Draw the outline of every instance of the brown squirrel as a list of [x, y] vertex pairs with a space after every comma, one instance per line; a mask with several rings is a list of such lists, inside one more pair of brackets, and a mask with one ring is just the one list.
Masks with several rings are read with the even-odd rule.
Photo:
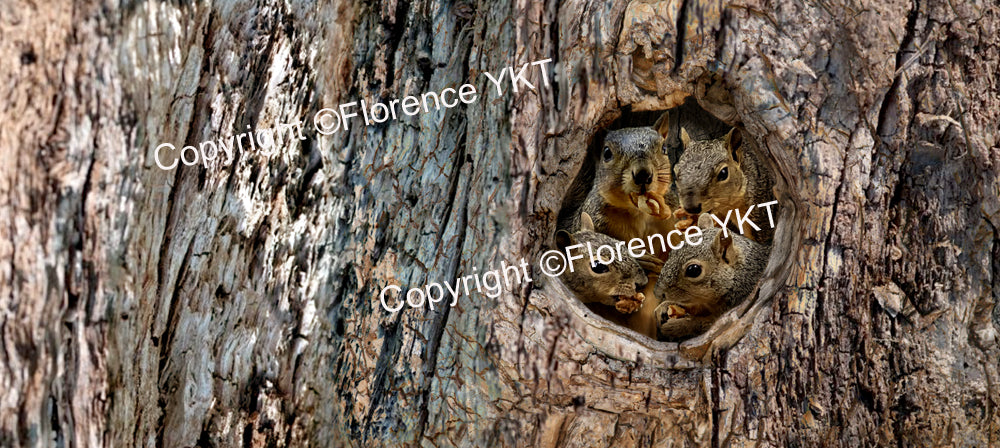
[[[628, 128], [611, 131], [606, 135], [595, 170], [592, 186], [583, 202], [582, 211], [592, 217], [596, 231], [626, 242], [634, 238], [645, 238], [654, 234], [665, 235], [673, 229], [676, 220], [673, 216], [671, 205], [676, 206], [677, 202], [670, 193], [672, 173], [670, 160], [663, 150], [663, 143], [669, 129], [668, 114], [664, 113], [652, 127], [642, 127]], [[569, 225], [570, 230], [579, 228], [579, 219]], [[660, 253], [660, 258], [665, 260], [666, 254]]]
[[[599, 262], [592, 265], [590, 257], [586, 256], [572, 260], [572, 269], [567, 268], [560, 276], [561, 280], [573, 291], [583, 303], [597, 303], [614, 307], [620, 313], [629, 314], [639, 310], [645, 298], [642, 289], [646, 286], [648, 281], [646, 273], [636, 260], [626, 255], [619, 259], [614, 260], [607, 264]], [[564, 252], [569, 247], [580, 244], [585, 245], [589, 243], [594, 250], [604, 244], [615, 248], [618, 240], [594, 231], [594, 224], [588, 214], [582, 213], [580, 220], [580, 230], [572, 234], [564, 230], [557, 231], [555, 239], [557, 247]], [[574, 254], [586, 253], [585, 249], [575, 249]]]
[[[680, 202], [687, 215], [696, 216], [700, 213], [710, 213], [723, 220], [730, 214], [728, 223], [739, 232], [759, 242], [768, 243], [773, 239], [774, 230], [766, 210], [755, 205], [766, 203], [774, 200], [773, 188], [774, 182], [769, 169], [758, 156], [756, 149], [751, 147], [752, 139], [744, 139], [742, 131], [734, 127], [724, 137], [707, 140], [693, 141], [683, 127], [680, 132], [683, 150], [676, 165], [676, 185]], [[742, 229], [737, 228], [736, 209], [742, 215], [753, 205], [749, 219], [761, 229], [757, 230], [748, 224]]]
[[[625, 326], [652, 338], [656, 337], [656, 319], [654, 312], [658, 302], [652, 289], [663, 262], [668, 256], [669, 249], [646, 238], [659, 233], [665, 241], [669, 232], [675, 229], [676, 221], [671, 208], [679, 204], [670, 189], [673, 179], [670, 159], [664, 150], [664, 143], [669, 131], [669, 113], [663, 113], [652, 127], [637, 127], [614, 130], [607, 133], [594, 167], [594, 174], [582, 206], [582, 214], [592, 217], [594, 230], [626, 243], [635, 238], [646, 240], [648, 253], [637, 260], [649, 275], [650, 280], [643, 291], [645, 298], [639, 311], [629, 316]], [[571, 230], [580, 229], [580, 220], [579, 213], [564, 226]], [[604, 312], [603, 316], [617, 322], [619, 316]], [[571, 197], [579, 197], [571, 191]]]
[[[766, 265], [771, 248], [733, 232], [724, 232], [720, 227], [703, 228], [703, 242], [698, 245], [686, 245], [672, 252], [663, 267], [654, 289], [656, 296], [663, 299], [654, 312], [658, 322], [660, 339], [676, 341], [702, 333], [723, 313], [745, 300], [755, 288]], [[710, 225], [710, 220], [703, 216], [698, 225]]]

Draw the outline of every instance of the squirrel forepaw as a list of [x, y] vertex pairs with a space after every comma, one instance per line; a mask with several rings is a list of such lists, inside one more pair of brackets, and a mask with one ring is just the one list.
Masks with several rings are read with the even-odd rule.
[[672, 320], [692, 317], [692, 314], [683, 306], [677, 304], [665, 302], [661, 302], [657, 307], [654, 312], [659, 325], [662, 325]]
[[687, 314], [685, 309], [681, 306], [670, 304], [667, 308], [667, 313], [668, 317], [672, 319], [684, 317]]
[[659, 338], [670, 341], [677, 341], [691, 337], [703, 332], [709, 328], [718, 316], [708, 312], [697, 305], [685, 306], [663, 302], [655, 309], [654, 314], [657, 321]]
[[680, 208], [673, 212], [673, 216], [678, 220], [675, 225], [676, 230], [685, 230], [692, 225], [693, 225], [698, 218], [699, 214], [691, 214], [682, 208]]
[[635, 259], [643, 270], [648, 273], [658, 276], [661, 271], [664, 264], [664, 261], [653, 255], [645, 254], [644, 255]]
[[670, 207], [666, 204], [664, 197], [658, 193], [651, 191], [641, 195], [633, 195], [633, 199], [638, 209], [652, 216], [662, 219], [668, 219], [673, 216], [673, 212]]

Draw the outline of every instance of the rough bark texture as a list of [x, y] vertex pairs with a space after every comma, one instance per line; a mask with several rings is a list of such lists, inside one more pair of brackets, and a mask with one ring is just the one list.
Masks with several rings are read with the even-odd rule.
[[[0, 138], [0, 445], [141, 446], [1000, 446], [1000, 306], [1000, 95], [1000, 9], [990, 1], [805, 2], [801, 3], [675, 1], [449, 2], [394, 0], [370, 3], [275, 1], [42, 3], [14, 0], [0, 3], [0, 77], [4, 78]], [[666, 110], [690, 94], [724, 122], [742, 123], [763, 147], [780, 178], [781, 223], [759, 298], [726, 315], [708, 334], [679, 345], [655, 342], [596, 319], [559, 284], [536, 271], [538, 257], [549, 245], [560, 206], [595, 132], [625, 111]], [[163, 171], [154, 165], [153, 150], [159, 143], [190, 144], [303, 119], [344, 102], [419, 94], [472, 82], [482, 96], [475, 104], [283, 144], [275, 155], [245, 151], [235, 161]], [[494, 299], [473, 293], [453, 307], [387, 313], [377, 302], [384, 285], [419, 286], [521, 261], [531, 264], [533, 281]], [[551, 57], [554, 86], [497, 95], [481, 72]]]

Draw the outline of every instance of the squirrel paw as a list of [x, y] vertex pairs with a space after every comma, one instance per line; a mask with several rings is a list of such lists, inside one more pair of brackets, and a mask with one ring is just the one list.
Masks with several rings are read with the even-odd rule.
[[679, 220], [675, 225], [676, 230], [685, 230], [696, 222], [699, 214], [691, 214], [682, 208], [679, 208], [673, 212], [673, 216]]
[[632, 296], [620, 296], [615, 305], [616, 310], [624, 314], [630, 314], [639, 310], [640, 307], [645, 298], [644, 294], [641, 291]]
[[667, 308], [667, 313], [668, 317], [672, 319], [684, 317], [687, 314], [684, 308], [674, 304], [670, 304]]
[[700, 332], [701, 326], [691, 318], [677, 318], [659, 322], [659, 336], [664, 339], [670, 341], [679, 341], [693, 336]]
[[696, 305], [690, 309], [684, 306], [678, 304], [666, 302], [661, 302], [656, 308], [654, 313], [659, 324], [663, 324], [671, 320], [680, 319], [689, 319], [699, 314], [699, 307]]
[[637, 261], [644, 271], [654, 274], [658, 276], [661, 271], [664, 264], [664, 261], [655, 256], [648, 254], [644, 254], [643, 256], [635, 259]]
[[661, 302], [653, 312], [659, 329], [658, 333], [661, 339], [671, 341], [677, 341], [694, 336], [707, 330], [718, 318], [717, 314], [701, 305], [696, 304], [680, 305], [672, 303]]
[[693, 317], [693, 313], [691, 313], [684, 307], [680, 305], [665, 302], [661, 302], [657, 307], [654, 313], [659, 324], [663, 324], [672, 320]]
[[667, 219], [673, 216], [673, 213], [669, 206], [667, 205], [663, 196], [655, 192], [650, 191], [642, 195], [633, 194], [633, 201], [636, 205], [638, 209], [652, 216], [662, 219]]

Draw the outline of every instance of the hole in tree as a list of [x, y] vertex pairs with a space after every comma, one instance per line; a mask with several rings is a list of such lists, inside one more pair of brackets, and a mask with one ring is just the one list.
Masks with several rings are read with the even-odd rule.
[[[589, 322], [602, 321], [608, 328], [633, 330], [618, 332], [636, 342], [648, 341], [635, 333], [666, 343], [714, 338], [713, 326], [732, 323], [735, 319], [752, 318], [747, 312], [761, 297], [768, 299], [782, 282], [791, 243], [791, 232], [774, 236], [795, 213], [781, 213], [787, 204], [785, 184], [761, 140], [739, 124], [730, 126], [701, 108], [692, 96], [671, 110], [634, 112], [626, 108], [591, 136], [586, 158], [562, 204], [554, 240], [560, 252], [579, 257], [559, 279], [572, 293], [569, 299]], [[781, 239], [781, 260], [770, 260], [774, 243]], [[762, 278], [773, 278], [764, 294], [758, 294]]]

